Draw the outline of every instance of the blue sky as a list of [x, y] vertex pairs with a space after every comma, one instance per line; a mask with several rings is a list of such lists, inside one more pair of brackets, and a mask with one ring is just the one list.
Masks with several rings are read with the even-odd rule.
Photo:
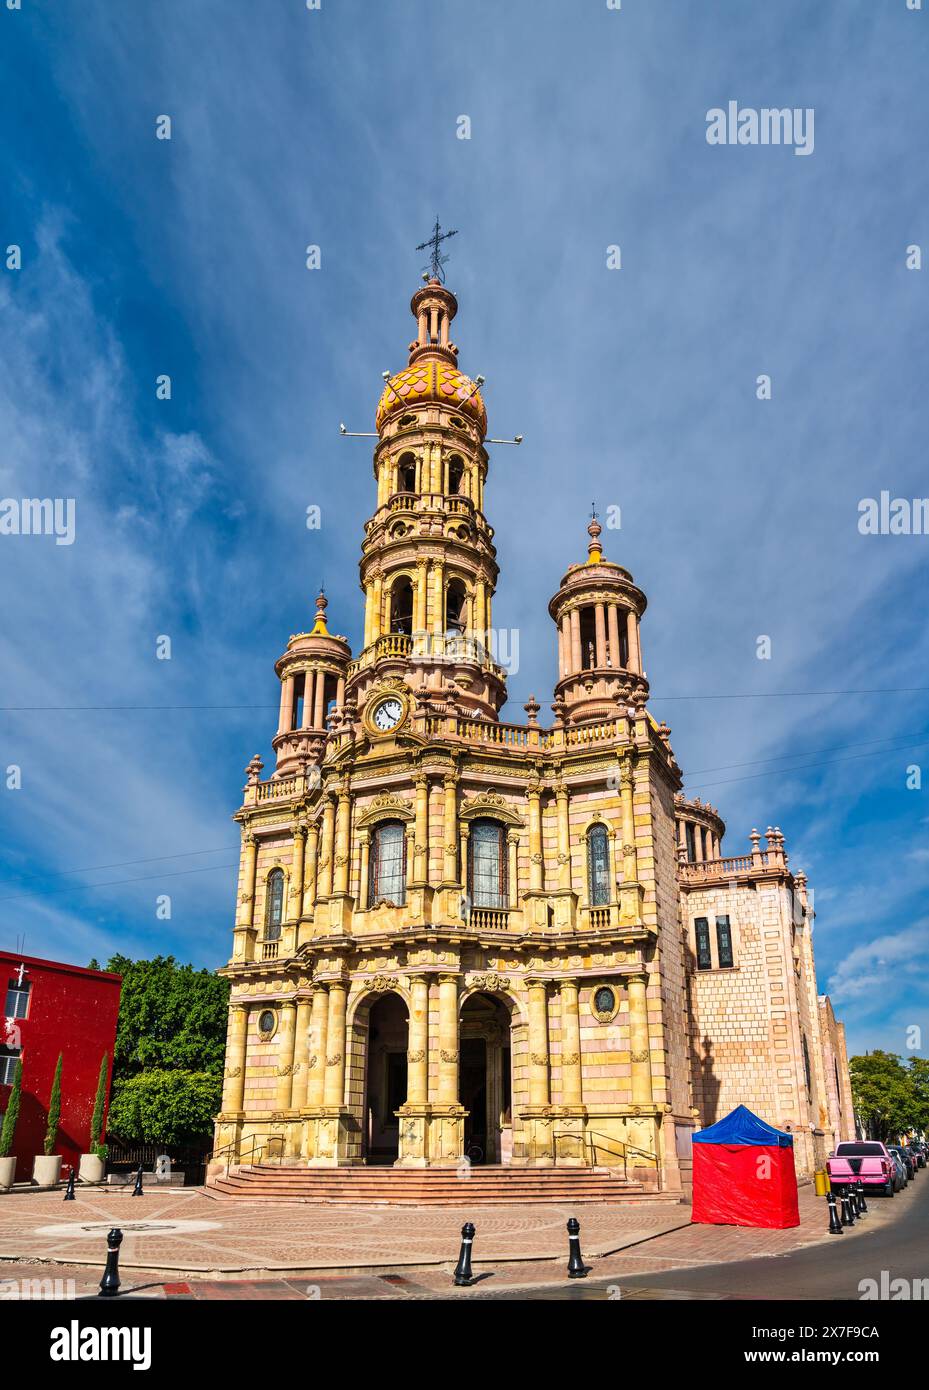
[[[71, 961], [168, 951], [212, 968], [228, 957], [238, 839], [231, 819], [252, 753], [268, 754], [278, 706], [273, 664], [290, 633], [307, 626], [323, 578], [333, 626], [358, 646], [362, 615], [356, 572], [363, 522], [375, 503], [368, 444], [338, 438], [338, 422], [370, 430], [383, 369], [403, 366], [424, 240], [437, 213], [458, 232], [447, 274], [461, 304], [455, 335], [464, 369], [485, 374], [492, 434], [524, 433], [522, 449], [495, 449], [487, 500], [502, 565], [494, 621], [521, 632], [508, 718], [535, 692], [546, 712], [555, 676], [555, 638], [545, 606], [566, 566], [584, 556], [589, 502], [621, 507], [622, 527], [604, 540], [650, 597], [642, 640], [656, 716], [667, 719], [689, 786], [721, 807], [730, 854], [744, 850], [750, 828], [778, 824], [815, 889], [817, 969], [848, 1026], [851, 1046], [906, 1050], [905, 1028], [929, 1025], [929, 742], [926, 536], [860, 536], [861, 497], [926, 495], [926, 270], [906, 270], [906, 246], [929, 248], [926, 151], [928, 16], [899, 0], [723, 1], [513, 1], [325, 0], [316, 12], [297, 0], [163, 0], [157, 5], [25, 0], [19, 12], [0, 4], [0, 246], [22, 245], [22, 270], [0, 270], [0, 495], [75, 497], [76, 544], [1, 536], [0, 764], [22, 766], [22, 789], [2, 791], [1, 944]], [[815, 109], [815, 151], [707, 145], [705, 113], [728, 103]], [[155, 400], [157, 374], [171, 374], [171, 402]], [[158, 634], [172, 637], [172, 661], [154, 659]], [[924, 790], [906, 789], [908, 765], [923, 766]], [[772, 400], [755, 399], [758, 374], [772, 375]], [[306, 244], [322, 247], [322, 269], [305, 269]], [[322, 507], [322, 529], [305, 530], [307, 505]], [[161, 114], [172, 117], [171, 142], [154, 139]], [[154, 915], [162, 893], [172, 896], [171, 921]], [[622, 247], [622, 270], [605, 268], [611, 244]], [[755, 658], [759, 635], [771, 637], [772, 660]], [[471, 118], [471, 140], [456, 138], [459, 115]]]

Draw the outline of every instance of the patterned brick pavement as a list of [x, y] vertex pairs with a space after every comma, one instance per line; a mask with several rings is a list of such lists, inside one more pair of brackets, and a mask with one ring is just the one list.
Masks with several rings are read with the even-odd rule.
[[[145, 1286], [148, 1296], [180, 1298], [358, 1298], [429, 1297], [448, 1290], [463, 1220], [473, 1220], [477, 1229], [474, 1251], [475, 1272], [482, 1277], [474, 1289], [533, 1287], [561, 1279], [567, 1255], [566, 1220], [573, 1213], [565, 1206], [397, 1209], [214, 1202], [197, 1189], [152, 1190], [142, 1198], [132, 1198], [126, 1190], [95, 1189], [65, 1204], [60, 1193], [16, 1192], [0, 1200], [0, 1280], [50, 1278], [73, 1281], [72, 1295], [94, 1292], [105, 1257], [105, 1232], [114, 1224], [125, 1232], [120, 1263], [126, 1289]], [[787, 1232], [689, 1225], [689, 1208], [671, 1204], [587, 1206], [580, 1213], [583, 1254], [598, 1276], [618, 1277], [785, 1253], [826, 1237], [825, 1204], [806, 1189], [801, 1190], [801, 1226]], [[872, 1203], [872, 1218], [849, 1234], [853, 1236], [888, 1218], [879, 1203]]]

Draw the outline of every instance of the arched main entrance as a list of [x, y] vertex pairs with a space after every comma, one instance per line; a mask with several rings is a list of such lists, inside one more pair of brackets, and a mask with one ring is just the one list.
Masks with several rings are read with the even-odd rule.
[[[399, 1152], [399, 1121], [395, 1112], [407, 1101], [408, 1010], [404, 999], [399, 994], [389, 993], [376, 999], [367, 1009], [367, 1036], [364, 1048], [366, 1061], [363, 1158], [367, 1164], [393, 1164]], [[364, 1019], [359, 1015], [355, 1024], [364, 1027]]]
[[460, 1021], [459, 1094], [461, 1104], [468, 1113], [464, 1123], [464, 1153], [474, 1163], [509, 1163], [512, 1151], [512, 1090], [511, 1071], [512, 1059], [510, 1035], [511, 1015], [508, 1006], [500, 999], [485, 992], [469, 995], [462, 1006]]

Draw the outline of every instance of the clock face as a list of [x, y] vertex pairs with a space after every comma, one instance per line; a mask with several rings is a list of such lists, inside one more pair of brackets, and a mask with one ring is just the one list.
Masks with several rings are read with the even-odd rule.
[[395, 698], [388, 698], [379, 703], [373, 714], [373, 723], [378, 730], [386, 732], [391, 730], [399, 724], [403, 714], [403, 707], [401, 701]]

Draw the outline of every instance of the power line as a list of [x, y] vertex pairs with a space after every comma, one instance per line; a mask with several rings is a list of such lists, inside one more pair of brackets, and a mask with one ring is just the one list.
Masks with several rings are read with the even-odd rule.
[[830, 765], [877, 756], [893, 751], [912, 751], [917, 748], [926, 746], [928, 740], [921, 743], [902, 748], [890, 750], [874, 750], [869, 753], [864, 753], [844, 758], [829, 759], [800, 765], [791, 768], [769, 769], [768, 771], [729, 779], [723, 779], [717, 782], [688, 786], [687, 792], [701, 790], [711, 787], [776, 775], [788, 774], [812, 768]]
[[44, 897], [53, 894], [88, 891], [103, 887], [157, 880], [162, 881], [167, 878], [203, 873], [223, 869], [238, 868], [237, 863], [223, 865], [209, 866], [181, 871], [117, 880], [112, 880], [97, 884], [85, 885], [73, 885], [46, 891], [40, 890], [0, 898], [0, 902], [25, 898]]
[[[26, 881], [63, 876], [75, 873], [89, 872], [148, 863], [159, 862], [215, 853], [234, 852], [238, 846], [225, 846], [215, 849], [207, 849], [126, 861], [117, 861], [106, 864], [77, 867], [69, 870], [56, 871], [46, 874], [30, 875], [25, 878]], [[0, 879], [0, 883], [10, 883], [22, 881], [15, 875], [7, 878]]]
[[[756, 766], [789, 758], [817, 756], [824, 753], [845, 751], [852, 748], [866, 747], [879, 743], [895, 742], [900, 739], [929, 738], [929, 730], [898, 734], [881, 739], [869, 740], [857, 740], [854, 744], [841, 745], [815, 750], [804, 750], [800, 752], [780, 755], [768, 758], [752, 760], [738, 763], [688, 771], [687, 776], [697, 776], [718, 771], [733, 769], [746, 766]], [[792, 769], [786, 768], [779, 771], [789, 771]], [[889, 748], [882, 751], [895, 751]]]

